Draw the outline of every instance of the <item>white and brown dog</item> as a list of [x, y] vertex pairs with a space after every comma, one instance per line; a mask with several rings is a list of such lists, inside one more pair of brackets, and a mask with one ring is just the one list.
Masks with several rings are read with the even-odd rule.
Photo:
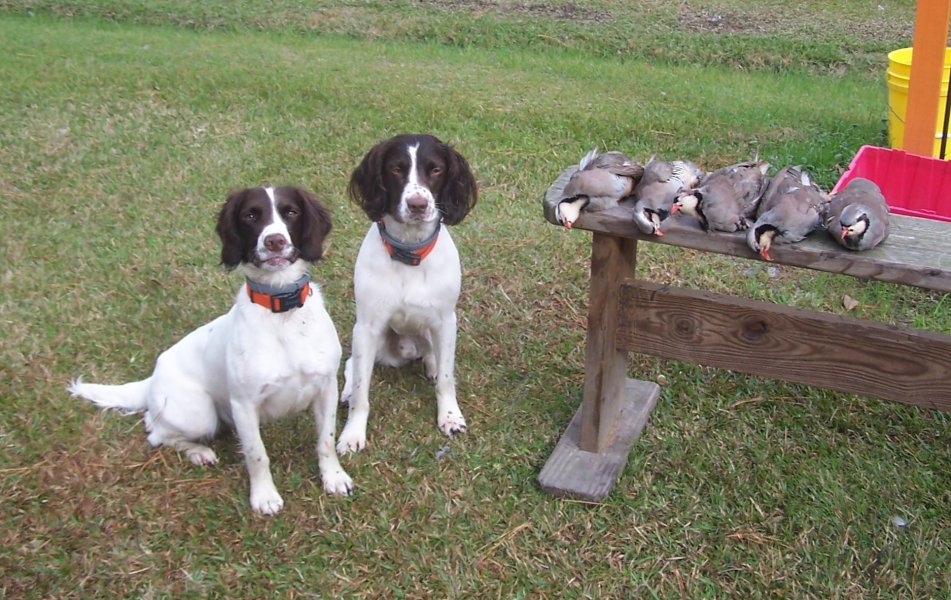
[[337, 380], [341, 349], [336, 330], [324, 306], [319, 287], [309, 279], [308, 264], [321, 258], [324, 239], [332, 228], [328, 211], [308, 191], [295, 187], [255, 187], [232, 193], [220, 212], [216, 229], [222, 241], [221, 262], [229, 268], [237, 267], [247, 276], [230, 311], [193, 331], [159, 356], [150, 378], [122, 385], [100, 385], [73, 381], [68, 390], [104, 408], [143, 413], [150, 444], [171, 446], [185, 453], [195, 465], [217, 463], [216, 453], [205, 444], [223, 427], [233, 427], [239, 439], [249, 474], [251, 507], [261, 514], [275, 514], [284, 504], [274, 484], [259, 427], [262, 422], [312, 408], [317, 426], [317, 452], [320, 473], [326, 493], [346, 495], [352, 491], [352, 481], [342, 468], [335, 451]]
[[427, 375], [436, 385], [437, 425], [447, 436], [466, 431], [466, 422], [457, 403], [454, 370], [457, 322], [455, 309], [461, 288], [461, 267], [458, 252], [445, 226], [460, 223], [477, 202], [477, 185], [466, 160], [453, 148], [430, 135], [405, 134], [380, 142], [369, 151], [352, 174], [349, 186], [350, 198], [360, 205], [372, 223], [355, 262], [354, 283], [356, 318], [352, 338], [352, 354], [345, 367], [345, 383], [340, 401], [350, 405], [348, 420], [339, 437], [337, 449], [340, 454], [364, 449], [369, 408], [369, 388], [374, 362], [396, 367], [421, 358]]

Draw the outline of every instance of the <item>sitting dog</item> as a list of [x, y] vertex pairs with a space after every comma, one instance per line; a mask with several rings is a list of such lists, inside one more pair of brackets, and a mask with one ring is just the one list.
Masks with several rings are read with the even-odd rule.
[[336, 447], [340, 454], [364, 449], [369, 408], [369, 385], [374, 362], [396, 367], [421, 358], [427, 375], [436, 385], [437, 425], [447, 436], [466, 431], [466, 422], [456, 401], [454, 371], [456, 320], [455, 310], [461, 287], [461, 268], [458, 252], [445, 226], [460, 223], [477, 202], [477, 185], [466, 160], [453, 148], [430, 135], [406, 134], [380, 142], [367, 153], [350, 177], [349, 195], [364, 211], [372, 224], [363, 241], [355, 263], [354, 282], [356, 317], [352, 338], [352, 354], [345, 367], [345, 383], [340, 402], [350, 404], [348, 419]]
[[333, 322], [325, 309], [319, 287], [309, 279], [308, 264], [321, 258], [324, 239], [332, 229], [329, 213], [308, 191], [295, 187], [255, 187], [231, 193], [220, 212], [216, 230], [222, 241], [221, 263], [229, 268], [237, 267], [247, 276], [230, 311], [193, 331], [159, 356], [150, 378], [122, 385], [97, 385], [76, 380], [68, 387], [71, 394], [85, 398], [101, 407], [143, 413], [149, 443], [154, 446], [167, 445], [185, 453], [197, 465], [217, 463], [217, 456], [204, 442], [213, 438], [222, 426], [233, 428], [239, 439], [249, 474], [251, 508], [267, 516], [281, 511], [283, 500], [274, 485], [260, 431], [260, 423], [312, 408], [317, 426], [317, 454], [322, 481], [326, 493], [348, 495], [352, 490], [352, 480], [341, 467], [335, 449], [337, 380], [341, 348]]

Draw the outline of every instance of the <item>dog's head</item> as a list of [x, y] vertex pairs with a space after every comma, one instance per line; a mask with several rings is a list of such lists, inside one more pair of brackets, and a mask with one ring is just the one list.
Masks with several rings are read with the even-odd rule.
[[349, 194], [352, 200], [360, 205], [371, 221], [378, 221], [388, 214], [399, 222], [420, 223], [441, 219], [447, 226], [461, 222], [477, 202], [477, 186], [466, 159], [449, 145], [430, 135], [416, 134], [403, 134], [378, 143], [367, 153], [352, 174], [349, 185]]
[[280, 271], [300, 259], [313, 263], [321, 258], [325, 239], [332, 227], [329, 211], [308, 190], [292, 186], [248, 188], [231, 193], [219, 214], [216, 230], [222, 242], [221, 263], [230, 268], [243, 264], [250, 265], [268, 271]]

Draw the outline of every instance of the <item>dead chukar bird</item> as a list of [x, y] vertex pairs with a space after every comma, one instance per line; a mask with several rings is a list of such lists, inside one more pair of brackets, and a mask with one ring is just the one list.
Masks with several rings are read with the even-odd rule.
[[846, 187], [833, 196], [829, 205], [826, 222], [827, 230], [836, 242], [850, 250], [867, 250], [875, 247], [885, 239], [889, 232], [889, 210], [885, 199], [878, 185], [868, 179], [856, 177], [849, 182]]
[[822, 222], [828, 203], [828, 196], [812, 180], [810, 176], [799, 167], [784, 167], [772, 178], [760, 204], [756, 220], [749, 229], [747, 235], [747, 245], [764, 259], [770, 262], [769, 249], [773, 244], [798, 242], [817, 229]]
[[567, 228], [571, 228], [583, 210], [594, 211], [603, 210], [617, 204], [619, 200], [631, 194], [632, 190], [643, 174], [644, 168], [621, 152], [611, 151], [599, 154], [595, 147], [581, 159], [578, 170], [572, 174], [563, 191], [562, 198], [556, 207], [556, 219]]
[[703, 229], [730, 232], [747, 229], [751, 219], [755, 218], [758, 204], [770, 181], [766, 174], [769, 168], [769, 162], [754, 160], [737, 163], [717, 170], [704, 177], [699, 186], [682, 192], [672, 206], [671, 213], [682, 212], [696, 217]]
[[669, 162], [651, 157], [644, 169], [644, 174], [632, 193], [635, 199], [633, 219], [639, 230], [646, 234], [663, 235], [661, 224], [669, 216], [674, 202], [681, 191], [696, 186], [704, 172], [692, 162], [680, 160]]

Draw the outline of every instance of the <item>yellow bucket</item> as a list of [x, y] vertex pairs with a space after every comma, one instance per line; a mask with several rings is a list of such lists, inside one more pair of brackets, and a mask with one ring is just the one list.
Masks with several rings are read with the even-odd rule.
[[[888, 55], [889, 64], [886, 76], [889, 109], [888, 120], [888, 135], [890, 148], [903, 148], [908, 89], [912, 59], [912, 48], [903, 48], [892, 51]], [[936, 132], [932, 156], [939, 157], [940, 151], [949, 77], [951, 70], [951, 48], [946, 48], [945, 52], [943, 73], [940, 88], [940, 97], [936, 122]], [[946, 155], [951, 157], [951, 139], [946, 145]]]

